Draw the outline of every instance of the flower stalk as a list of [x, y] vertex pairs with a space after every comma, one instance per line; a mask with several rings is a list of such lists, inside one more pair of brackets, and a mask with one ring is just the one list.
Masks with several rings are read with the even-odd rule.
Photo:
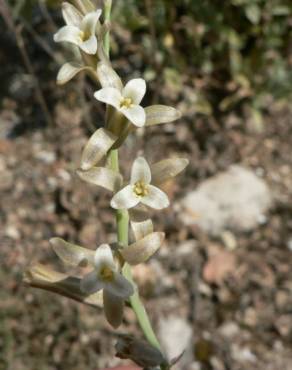
[[[158, 340], [155, 334], [133, 278], [131, 267], [147, 261], [161, 247], [166, 234], [154, 230], [153, 223], [149, 216], [148, 209], [162, 210], [170, 205], [167, 194], [160, 189], [160, 185], [179, 174], [188, 165], [188, 160], [183, 158], [169, 158], [150, 165], [142, 155], [133, 161], [130, 179], [125, 181], [119, 167], [119, 148], [131, 133], [140, 128], [174, 121], [180, 117], [179, 111], [172, 107], [161, 105], [154, 105], [144, 108], [141, 103], [146, 91], [146, 81], [142, 78], [136, 78], [129, 81], [124, 85], [122, 80], [112, 67], [110, 59], [110, 29], [112, 0], [104, 0], [104, 10], [96, 9], [91, 0], [73, 0], [62, 3], [62, 13], [66, 25], [57, 32], [54, 38], [56, 42], [68, 42], [78, 48], [81, 62], [67, 62], [61, 68], [57, 77], [57, 83], [61, 85], [66, 83], [82, 71], [86, 73], [102, 87], [93, 94], [96, 99], [106, 104], [105, 125], [94, 132], [84, 147], [77, 173], [80, 179], [86, 182], [103, 188], [112, 193], [110, 205], [115, 211], [117, 235], [117, 243], [110, 244], [101, 242], [95, 251], [69, 242], [55, 236], [49, 241], [54, 251], [64, 264], [76, 268], [89, 266], [89, 272], [81, 277], [72, 276], [54, 271], [31, 267], [26, 275], [26, 282], [32, 286], [55, 292], [87, 304], [102, 306], [107, 320], [115, 329], [122, 323], [124, 304], [129, 303], [148, 342], [147, 346], [136, 344], [140, 349], [135, 355], [135, 362], [143, 367], [164, 370], [170, 369], [172, 363], [165, 360]], [[128, 345], [126, 340], [120, 352], [121, 356], [127, 356], [122, 349]], [[129, 236], [129, 225], [133, 232], [133, 241]], [[103, 24], [99, 19], [103, 12]], [[148, 353], [156, 353], [154, 357]]]
[[[147, 313], [141, 300], [137, 288], [136, 288], [135, 292], [129, 299], [132, 308], [136, 316], [140, 326], [146, 338], [151, 345], [161, 351], [161, 347], [157, 338], [154, 332]], [[121, 210], [116, 210], [116, 215], [117, 233], [118, 243], [125, 247], [128, 245], [129, 223], [129, 215], [128, 210], [125, 209]], [[119, 158], [118, 149], [114, 149], [110, 151], [110, 155], [111, 169], [119, 174]], [[110, 22], [111, 16], [111, 10], [112, 0], [106, 0], [104, 8], [105, 20], [106, 22]], [[123, 273], [126, 278], [134, 284], [130, 265], [126, 263], [123, 268]], [[110, 47], [110, 31], [108, 30], [105, 35], [104, 44], [106, 53], [109, 57]]]

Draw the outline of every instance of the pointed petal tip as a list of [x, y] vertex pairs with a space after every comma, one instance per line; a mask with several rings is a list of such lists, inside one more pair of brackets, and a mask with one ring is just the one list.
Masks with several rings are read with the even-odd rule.
[[53, 246], [56, 246], [59, 241], [63, 239], [60, 238], [58, 237], [54, 237], [49, 239], [49, 243]]

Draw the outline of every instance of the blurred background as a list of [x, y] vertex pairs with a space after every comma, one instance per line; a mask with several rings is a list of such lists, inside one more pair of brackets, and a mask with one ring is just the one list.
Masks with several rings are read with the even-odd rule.
[[[191, 163], [183, 174], [164, 188], [172, 201], [171, 208], [153, 215], [156, 229], [166, 231], [167, 241], [150, 263], [136, 267], [134, 273], [158, 335], [168, 356], [172, 358], [185, 349], [185, 354], [176, 368], [190, 370], [292, 370], [292, 318], [292, 174], [291, 170], [292, 120], [291, 96], [292, 90], [292, 8], [290, 0], [135, 0], [113, 1], [112, 51], [113, 66], [125, 81], [142, 75], [146, 80], [148, 88], [143, 104], [169, 104], [181, 110], [183, 117], [177, 122], [137, 131], [127, 141], [120, 154], [122, 168], [128, 175], [134, 155], [143, 153], [150, 163], [172, 156], [188, 157]], [[92, 370], [121, 363], [114, 356], [115, 334], [106, 322], [101, 312], [53, 294], [26, 287], [22, 284], [22, 274], [30, 263], [40, 261], [62, 271], [62, 267], [48, 245], [49, 238], [57, 236], [93, 249], [101, 243], [115, 241], [115, 229], [108, 193], [82, 182], [75, 174], [84, 144], [94, 130], [103, 125], [104, 107], [92, 98], [96, 87], [82, 75], [62, 87], [56, 85], [56, 73], [64, 62], [76, 59], [76, 53], [69, 45], [53, 43], [53, 35], [63, 23], [59, 1], [8, 1], [0, 0], [1, 109], [0, 114], [0, 185], [1, 199], [0, 262], [0, 370]], [[124, 323], [119, 332], [141, 335], [132, 312], [127, 308]]]

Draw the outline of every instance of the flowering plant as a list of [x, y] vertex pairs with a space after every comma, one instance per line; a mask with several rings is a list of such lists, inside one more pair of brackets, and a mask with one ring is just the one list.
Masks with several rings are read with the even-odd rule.
[[[59, 258], [68, 266], [90, 266], [90, 272], [80, 277], [63, 274], [49, 269], [39, 264], [31, 267], [26, 273], [26, 280], [30, 285], [52, 291], [94, 306], [103, 306], [106, 318], [113, 327], [117, 328], [122, 323], [124, 304], [130, 305], [134, 311], [149, 344], [129, 337], [119, 340], [117, 347], [118, 357], [130, 358], [142, 367], [168, 369], [173, 364], [165, 359], [139, 296], [139, 290], [132, 278], [131, 266], [146, 262], [161, 246], [165, 237], [164, 233], [155, 231], [152, 221], [148, 214], [148, 208], [159, 210], [166, 208], [170, 203], [168, 197], [159, 187], [162, 183], [179, 174], [188, 165], [188, 160], [181, 158], [171, 158], [149, 165], [144, 157], [137, 157], [133, 163], [129, 182], [125, 182], [119, 170], [118, 150], [131, 132], [135, 129], [173, 121], [180, 117], [180, 113], [174, 108], [162, 105], [155, 105], [144, 108], [141, 103], [146, 91], [146, 81], [141, 78], [132, 79], [124, 86], [121, 79], [111, 66], [109, 55], [109, 23], [111, 11], [111, 0], [105, 0], [103, 12], [104, 23], [99, 22], [103, 11], [95, 8], [91, 1], [74, 0], [62, 3], [62, 11], [66, 26], [62, 27], [54, 36], [55, 42], [68, 42], [77, 46], [84, 61], [80, 64], [69, 62], [62, 66], [57, 77], [58, 84], [64, 84], [81, 71], [85, 71], [101, 88], [93, 94], [97, 100], [106, 104], [105, 126], [96, 130], [85, 145], [77, 173], [81, 180], [107, 189], [112, 195], [110, 206], [116, 211], [117, 231], [117, 242], [109, 245], [105, 239], [95, 251], [68, 242], [56, 236], [50, 240], [53, 249]], [[133, 242], [129, 243], [129, 223], [135, 236]]]

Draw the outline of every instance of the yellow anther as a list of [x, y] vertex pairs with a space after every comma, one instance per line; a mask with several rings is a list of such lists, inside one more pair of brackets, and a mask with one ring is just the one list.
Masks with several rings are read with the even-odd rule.
[[149, 192], [147, 184], [146, 184], [142, 181], [137, 181], [134, 185], [134, 189], [133, 189], [135, 194], [140, 197], [144, 197], [144, 196], [148, 195]]
[[120, 103], [120, 108], [127, 108], [127, 109], [131, 107], [133, 104], [132, 99], [130, 98], [123, 98]]
[[79, 36], [81, 40], [82, 41], [84, 42], [88, 40], [91, 36], [90, 32], [88, 32], [80, 31], [79, 34]]
[[112, 269], [107, 266], [103, 266], [100, 270], [99, 275], [101, 279], [101, 280], [106, 281], [108, 282], [113, 281], [114, 277], [114, 273], [113, 273]]

